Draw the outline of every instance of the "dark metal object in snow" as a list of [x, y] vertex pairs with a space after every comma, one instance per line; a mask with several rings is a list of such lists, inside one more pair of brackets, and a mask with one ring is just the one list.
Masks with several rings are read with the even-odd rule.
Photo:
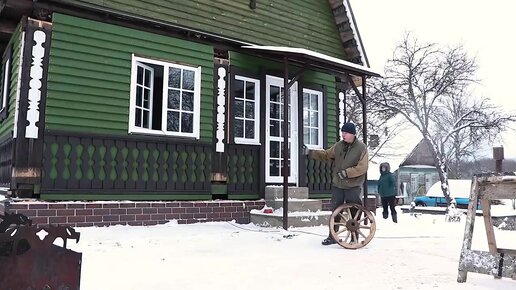
[[[498, 248], [496, 242], [490, 208], [492, 200], [501, 199], [516, 199], [516, 176], [484, 176], [473, 176], [473, 178], [465, 230], [458, 270], [459, 270], [457, 281], [460, 283], [466, 282], [467, 276], [467, 272], [472, 272], [492, 275], [496, 278], [506, 277], [516, 279], [516, 250]], [[476, 204], [479, 199], [481, 203], [489, 250], [488, 252], [484, 251], [471, 250], [476, 209]]]
[[[76, 290], [80, 289], [80, 278], [82, 254], [73, 251], [66, 248], [68, 239], [79, 241], [80, 234], [70, 227], [53, 226], [37, 229], [26, 216], [18, 214], [7, 214], [4, 216], [0, 215], [2, 222], [0, 222], [0, 275], [2, 282], [1, 289], [11, 290], [20, 289]], [[62, 243], [62, 246], [54, 245]]]

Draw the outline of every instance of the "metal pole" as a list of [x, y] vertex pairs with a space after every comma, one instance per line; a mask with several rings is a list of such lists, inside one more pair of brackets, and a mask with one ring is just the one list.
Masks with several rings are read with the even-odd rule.
[[495, 161], [495, 172], [497, 173], [501, 173], [502, 171], [502, 166], [504, 158], [504, 148], [502, 147], [493, 147], [493, 158]]
[[[364, 74], [362, 77], [362, 107], [363, 129], [363, 141], [367, 148], [367, 130], [366, 101], [366, 78]], [[363, 195], [364, 193], [363, 205], [367, 207], [366, 201], [368, 196], [367, 179], [367, 173], [366, 171], [365, 178], [365, 179], [363, 187]]]
[[288, 101], [289, 97], [288, 74], [288, 59], [285, 55], [284, 60], [284, 83], [283, 120], [283, 158], [283, 166], [282, 170], [283, 178], [283, 227], [286, 231], [288, 228], [288, 177], [289, 173], [288, 171], [289, 167], [288, 160], [288, 138], [289, 134], [288, 129]]

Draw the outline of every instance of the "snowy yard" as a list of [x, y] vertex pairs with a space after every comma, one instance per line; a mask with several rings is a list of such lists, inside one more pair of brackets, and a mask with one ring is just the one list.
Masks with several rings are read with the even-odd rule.
[[[77, 244], [69, 243], [69, 247], [83, 253], [81, 290], [150, 289], [318, 289], [448, 289], [516, 289], [516, 281], [505, 278], [499, 280], [487, 275], [468, 273], [468, 281], [462, 284], [456, 283], [458, 262], [465, 224], [465, 218], [459, 223], [444, 223], [444, 216], [434, 215], [425, 215], [417, 217], [399, 213], [399, 224], [394, 224], [390, 220], [377, 219], [377, 231], [374, 239], [366, 247], [356, 250], [346, 250], [337, 245], [323, 246], [319, 243], [327, 234], [327, 227], [297, 228], [289, 231], [223, 222], [187, 225], [182, 225], [172, 222], [165, 225], [146, 227], [115, 226], [106, 228], [78, 228], [82, 240]], [[473, 248], [487, 251], [487, 242], [482, 218], [476, 218]], [[516, 249], [516, 231], [495, 231], [498, 247]]]

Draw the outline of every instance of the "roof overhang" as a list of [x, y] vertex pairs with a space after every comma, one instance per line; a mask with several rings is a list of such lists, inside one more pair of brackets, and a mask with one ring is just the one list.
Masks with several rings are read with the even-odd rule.
[[302, 48], [275, 46], [246, 45], [241, 48], [252, 50], [256, 52], [261, 52], [268, 55], [278, 57], [285, 57], [290, 61], [291, 61], [324, 71], [330, 71], [339, 74], [349, 74], [359, 76], [382, 77], [380, 73], [370, 68], [357, 64], [314, 51]]

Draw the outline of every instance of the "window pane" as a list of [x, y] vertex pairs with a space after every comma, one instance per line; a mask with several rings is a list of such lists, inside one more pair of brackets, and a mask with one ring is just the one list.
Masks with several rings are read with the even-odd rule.
[[280, 105], [278, 104], [271, 104], [270, 109], [270, 118], [277, 119], [281, 118], [280, 117]]
[[309, 111], [305, 110], [303, 112], [303, 126], [309, 126]]
[[320, 109], [318, 107], [318, 96], [314, 94], [312, 94], [310, 99], [311, 103], [310, 109], [311, 108], [312, 110], [316, 110]]
[[244, 131], [243, 129], [244, 125], [244, 121], [240, 119], [235, 119], [234, 122], [235, 137], [238, 138], [243, 138], [244, 136]]
[[174, 109], [178, 110], [180, 107], [180, 91], [176, 90], [173, 90], [169, 89], [168, 94], [168, 108], [170, 109]]
[[143, 89], [144, 94], [143, 99], [143, 106], [144, 108], [149, 109], [150, 107], [150, 90], [148, 89]]
[[247, 101], [245, 104], [245, 114], [246, 118], [249, 118], [254, 119], [255, 117], [255, 103], [250, 101]]
[[169, 84], [168, 82], [169, 87], [176, 88], [180, 88], [181, 70], [176, 68], [171, 68], [173, 67], [169, 68]]
[[310, 144], [315, 145], [319, 145], [318, 142], [319, 144], [318, 136], [319, 138], [318, 131], [320, 130], [316, 129], [310, 129], [311, 133], [310, 132], [311, 136], [311, 140]]
[[139, 66], [137, 68], [137, 84], [143, 84], [143, 68]]
[[280, 101], [279, 92], [279, 87], [275, 86], [270, 86], [270, 101], [273, 102], [278, 102]]
[[270, 144], [271, 145], [270, 157], [275, 158], [279, 158], [280, 156], [280, 143], [275, 141], [271, 141]]
[[310, 100], [310, 95], [307, 93], [303, 93], [303, 107], [304, 109], [308, 109], [309, 108]]
[[241, 80], [235, 80], [235, 97], [238, 98], [244, 98], [244, 82]]
[[150, 128], [150, 121], [149, 123], [150, 117], [150, 112], [147, 110], [143, 110], [143, 128]]
[[280, 131], [280, 122], [278, 121], [271, 120], [270, 129], [270, 136], [272, 136], [279, 137]]
[[245, 124], [245, 137], [248, 138], [253, 139], [254, 137], [254, 121], [246, 121]]
[[140, 127], [141, 127], [142, 111], [141, 109], [136, 109], [135, 120], [135, 126]]
[[319, 125], [318, 120], [319, 122], [318, 117], [318, 112], [311, 112], [310, 115], [311, 118], [310, 122], [310, 126], [314, 127], [318, 127]]
[[194, 80], [195, 72], [190, 70], [185, 70], [187, 69], [183, 70], [183, 87], [181, 88], [188, 90], [194, 90]]
[[136, 95], [136, 106], [140, 106], [140, 107], [142, 106], [143, 92], [143, 88], [141, 86], [137, 86]]
[[246, 98], [250, 100], [254, 100], [255, 98], [255, 84], [251, 82], [247, 82], [246, 85]]
[[194, 93], [192, 92], [187, 92], [183, 91], [182, 106], [182, 110], [190, 112], [193, 112], [194, 107], [193, 102], [194, 104]]
[[311, 144], [310, 141], [310, 133], [309, 128], [304, 128], [303, 135], [303, 140], [304, 144]]
[[179, 132], [179, 112], [169, 111], [167, 113], [167, 129], [168, 131]]
[[193, 114], [191, 113], [184, 113], [184, 111], [181, 115], [181, 132], [193, 133]]
[[273, 176], [279, 176], [280, 169], [279, 168], [279, 160], [270, 160], [270, 175]]
[[147, 87], [151, 87], [152, 76], [151, 71], [150, 71], [146, 69], [144, 72], [145, 77], [144, 84]]
[[238, 117], [243, 118], [244, 116], [244, 102], [241, 100], [235, 100], [235, 116]]

